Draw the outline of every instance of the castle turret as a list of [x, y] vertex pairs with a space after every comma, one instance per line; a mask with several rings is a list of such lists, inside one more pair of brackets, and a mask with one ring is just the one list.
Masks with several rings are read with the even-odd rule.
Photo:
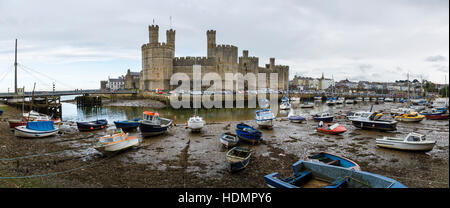
[[243, 50], [243, 56], [244, 58], [248, 58], [248, 50]]
[[270, 67], [268, 68], [273, 69], [275, 68], [275, 58], [270, 58]]
[[175, 30], [171, 29], [170, 29], [166, 31], [166, 39], [167, 45], [173, 47], [174, 51], [175, 49]]
[[216, 31], [214, 30], [208, 30], [207, 33], [207, 56], [208, 58], [217, 56], [216, 55], [215, 51], [216, 45]]
[[149, 26], [149, 43], [153, 45], [158, 43], [160, 41], [158, 40], [159, 34], [159, 26], [157, 25], [153, 25]]

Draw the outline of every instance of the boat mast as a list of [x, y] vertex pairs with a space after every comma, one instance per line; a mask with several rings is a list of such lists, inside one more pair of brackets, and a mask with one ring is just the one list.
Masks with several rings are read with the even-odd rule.
[[15, 60], [14, 64], [15, 70], [15, 94], [19, 93], [17, 91], [17, 38], [15, 41]]
[[31, 114], [33, 101], [34, 101], [34, 97], [35, 87], [36, 83], [34, 83], [34, 85], [32, 93], [32, 100], [30, 102], [30, 112], [29, 110], [27, 121], [29, 121], [29, 118]]

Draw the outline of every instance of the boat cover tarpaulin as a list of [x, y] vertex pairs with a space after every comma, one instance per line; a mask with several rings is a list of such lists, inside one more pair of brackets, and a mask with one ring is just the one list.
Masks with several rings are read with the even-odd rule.
[[54, 130], [54, 126], [53, 121], [37, 121], [35, 122], [28, 122], [26, 128], [28, 129], [40, 131], [45, 131]]

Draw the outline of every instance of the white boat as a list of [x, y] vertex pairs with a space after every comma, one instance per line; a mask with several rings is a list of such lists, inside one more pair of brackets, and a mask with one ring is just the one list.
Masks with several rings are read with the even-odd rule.
[[204, 126], [205, 125], [205, 121], [199, 116], [195, 115], [192, 117], [190, 117], [187, 123], [188, 128], [192, 130], [190, 131], [196, 132], [201, 131], [201, 130]]
[[326, 104], [329, 105], [335, 105], [336, 103], [336, 98], [332, 97], [330, 99], [329, 97], [326, 101]]
[[322, 100], [322, 96], [316, 96], [315, 95], [314, 100]]
[[404, 138], [384, 137], [381, 139], [376, 139], [376, 145], [380, 147], [390, 148], [402, 150], [421, 151], [431, 151], [436, 143], [436, 141], [431, 141], [426, 139], [425, 136], [417, 133], [410, 133]]
[[262, 110], [257, 110], [256, 113], [255, 120], [257, 124], [261, 127], [269, 127], [269, 128], [273, 126], [273, 121], [275, 120], [275, 116], [273, 112], [269, 109], [260, 109]]
[[55, 135], [58, 133], [59, 129], [54, 127], [54, 125], [52, 121], [32, 121], [28, 122], [26, 126], [19, 126], [15, 127], [15, 136], [19, 137], [34, 138], [48, 137], [49, 136]]
[[393, 98], [390, 98], [388, 97], [383, 100], [386, 102], [393, 102], [394, 101]]
[[417, 111], [411, 108], [398, 108], [396, 109], [391, 109], [390, 114], [393, 116], [395, 116], [403, 114], [410, 114], [414, 112], [415, 112]]
[[346, 114], [346, 118], [350, 120], [351, 119], [355, 119], [359, 117], [364, 113], [371, 113], [369, 112], [361, 111], [358, 111], [354, 112], [350, 112]]
[[362, 97], [359, 97], [355, 100], [359, 102], [363, 101], [363, 98]]
[[291, 104], [290, 104], [287, 102], [282, 102], [280, 105], [280, 110], [287, 110], [291, 108]]
[[290, 97], [291, 104], [294, 103], [299, 104], [300, 102], [300, 98], [298, 97], [292, 97], [291, 99]]
[[371, 100], [370, 99], [369, 97], [365, 97], [364, 96], [363, 101], [367, 102]]
[[108, 135], [101, 137], [98, 142], [94, 146], [94, 148], [100, 151], [107, 152], [113, 152], [122, 150], [135, 146], [139, 145], [139, 140], [137, 136], [129, 136], [125, 133], [119, 130]]
[[339, 97], [336, 101], [336, 104], [343, 104], [345, 100], [343, 97]]
[[346, 99], [345, 102], [347, 104], [354, 104], [354, 100], [352, 99]]
[[23, 113], [23, 118], [27, 121], [48, 121], [52, 120], [55, 125], [59, 125], [63, 122], [60, 121], [62, 120], [58, 118], [57, 119], [53, 119], [49, 116], [32, 110], [31, 111], [27, 113]]
[[306, 102], [301, 104], [300, 103], [300, 108], [313, 108], [314, 106], [314, 104], [312, 103]]
[[413, 109], [417, 112], [419, 112], [425, 110], [427, 107], [423, 105], [412, 105], [409, 107]]

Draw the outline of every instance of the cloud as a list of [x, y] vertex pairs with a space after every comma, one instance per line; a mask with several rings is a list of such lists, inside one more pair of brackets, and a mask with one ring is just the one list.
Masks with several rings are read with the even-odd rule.
[[426, 61], [431, 62], [440, 62], [448, 60], [443, 56], [441, 55], [437, 55], [435, 56], [430, 56], [425, 59]]

